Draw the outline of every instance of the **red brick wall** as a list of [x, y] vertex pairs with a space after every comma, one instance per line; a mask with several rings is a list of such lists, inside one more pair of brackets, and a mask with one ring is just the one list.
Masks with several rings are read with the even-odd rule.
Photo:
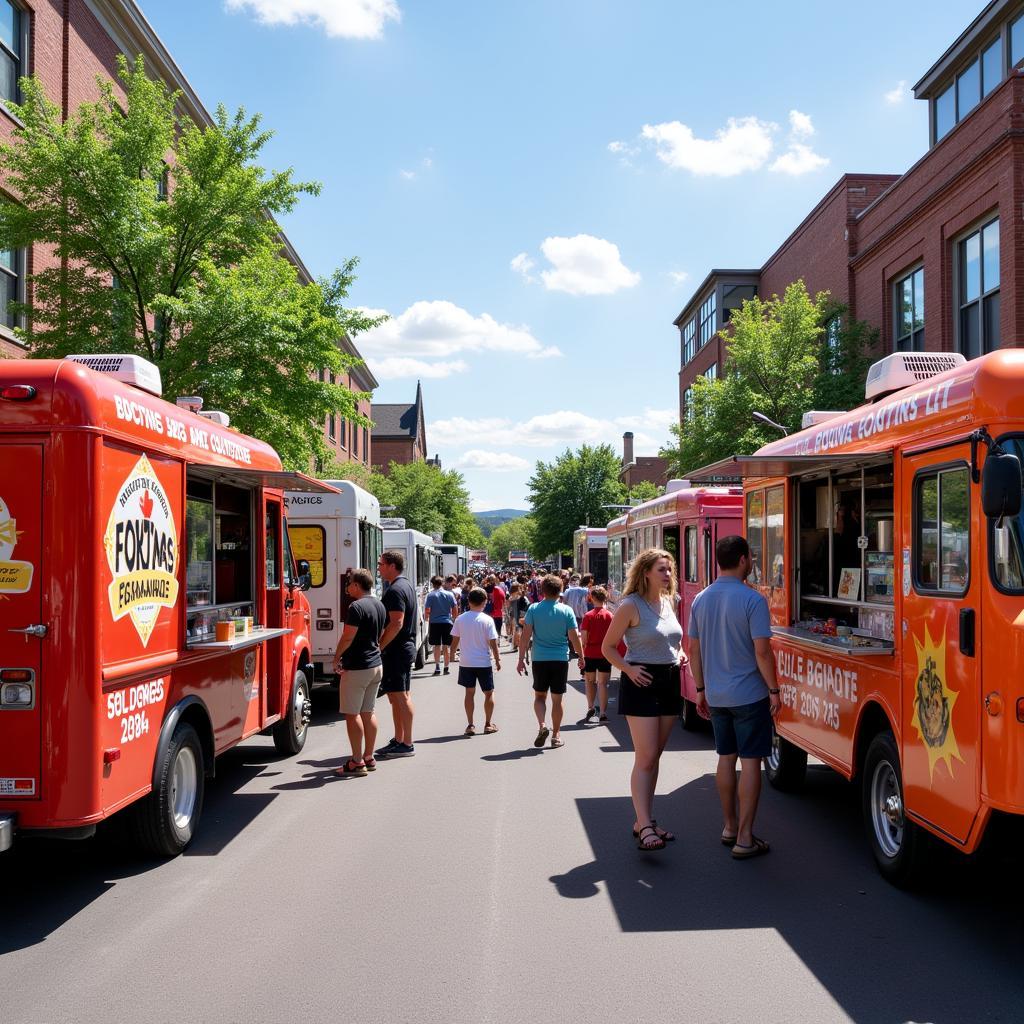
[[664, 484], [667, 473], [667, 461], [663, 458], [657, 456], [637, 457], [634, 462], [623, 468], [620, 473], [620, 481], [625, 487], [630, 487], [642, 481], [650, 482], [659, 485]]
[[374, 468], [386, 473], [391, 461], [401, 464], [407, 464], [424, 458], [422, 452], [417, 452], [412, 439], [407, 440], [397, 439], [383, 439], [377, 438], [372, 443], [372, 456]]

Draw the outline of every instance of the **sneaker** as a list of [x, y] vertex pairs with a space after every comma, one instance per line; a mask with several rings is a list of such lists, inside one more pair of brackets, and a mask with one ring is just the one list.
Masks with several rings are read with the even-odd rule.
[[607, 723], [609, 720], [607, 714], [601, 714], [599, 717], [599, 723]]
[[376, 750], [375, 755], [379, 758], [385, 758], [389, 756], [394, 748], [399, 745], [396, 739], [392, 738], [386, 745]]
[[396, 742], [393, 746], [389, 747], [387, 753], [383, 755], [386, 759], [415, 756], [414, 744], [406, 744]]
[[441, 670], [440, 666], [436, 666], [432, 675], [435, 676], [441, 675]]
[[450, 671], [448, 667], [443, 668], [443, 674], [445, 675], [449, 675]]
[[597, 712], [590, 708], [584, 718], [578, 720], [576, 724], [579, 726], [587, 725], [597, 716]]

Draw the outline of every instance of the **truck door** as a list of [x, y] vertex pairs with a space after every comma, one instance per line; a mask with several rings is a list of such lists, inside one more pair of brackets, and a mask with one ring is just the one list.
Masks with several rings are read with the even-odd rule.
[[901, 748], [905, 807], [911, 814], [934, 825], [956, 841], [966, 841], [980, 806], [980, 598], [985, 572], [982, 562], [977, 488], [971, 482], [969, 448], [966, 444], [904, 457], [902, 486], [897, 490], [902, 507], [901, 552], [903, 609], [897, 632], [902, 651]]
[[13, 443], [0, 441], [0, 800], [7, 804], [11, 798], [39, 799], [41, 795], [42, 736], [42, 645], [46, 643], [42, 601], [43, 577], [42, 550], [43, 511], [42, 502], [44, 447], [41, 443]]

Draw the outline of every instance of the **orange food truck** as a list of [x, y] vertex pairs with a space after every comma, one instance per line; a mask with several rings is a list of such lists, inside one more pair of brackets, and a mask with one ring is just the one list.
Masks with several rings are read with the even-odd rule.
[[[670, 552], [675, 560], [680, 594], [678, 614], [685, 633], [692, 604], [695, 596], [718, 576], [714, 552], [718, 538], [741, 532], [743, 501], [741, 488], [724, 486], [692, 486], [690, 480], [670, 480], [665, 494], [636, 506], [607, 525], [609, 580], [616, 594], [621, 592], [630, 561], [639, 551], [652, 547], [660, 547]], [[685, 664], [681, 669], [681, 690], [683, 698], [681, 722], [684, 729], [691, 731], [701, 726], [695, 703], [696, 692], [694, 678]]]
[[767, 445], [752, 456], [733, 457], [694, 473], [695, 479], [744, 478], [745, 530], [756, 566], [750, 580], [769, 600], [782, 707], [767, 775], [779, 789], [799, 786], [810, 754], [850, 779], [859, 779], [867, 837], [881, 873], [898, 884], [912, 881], [934, 836], [967, 853], [975, 851], [994, 816], [1024, 814], [1024, 521], [1021, 515], [1021, 459], [1024, 454], [1024, 350], [1003, 350], [968, 362], [952, 353], [894, 353], [869, 369], [865, 406], [843, 413], [808, 413], [802, 431]]
[[226, 428], [223, 413], [196, 414], [161, 399], [158, 368], [134, 356], [82, 356], [58, 361], [0, 360], [0, 851], [10, 846], [15, 833], [48, 832], [69, 837], [91, 835], [97, 823], [130, 804], [135, 834], [145, 848], [162, 856], [179, 854], [196, 834], [207, 778], [213, 777], [215, 756], [268, 727], [279, 750], [295, 754], [304, 744], [309, 717], [309, 606], [301, 590], [309, 584], [292, 563], [283, 511], [283, 489], [333, 490], [298, 474], [283, 472], [277, 454], [265, 444]]

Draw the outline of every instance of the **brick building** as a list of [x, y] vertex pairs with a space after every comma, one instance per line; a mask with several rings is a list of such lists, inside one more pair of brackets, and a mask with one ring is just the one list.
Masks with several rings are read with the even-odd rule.
[[640, 482], [649, 482], [661, 487], [666, 483], [668, 467], [667, 460], [660, 456], [645, 456], [635, 457], [634, 452], [634, 434], [626, 431], [623, 435], [623, 453], [619, 479], [620, 483], [629, 488]]
[[[142, 53], [148, 71], [162, 79], [169, 88], [181, 91], [181, 110], [202, 126], [213, 122], [197, 94], [133, 0], [0, 0], [0, 142], [11, 143], [18, 121], [3, 101], [18, 100], [17, 79], [24, 75], [37, 75], [50, 99], [59, 106], [65, 118], [82, 103], [98, 100], [97, 75], [116, 81], [116, 58], [123, 53], [130, 60]], [[7, 303], [14, 298], [32, 304], [31, 274], [53, 263], [53, 256], [45, 247], [36, 246], [26, 250], [0, 253], [0, 357], [20, 357], [25, 351], [13, 334], [15, 322]], [[325, 426], [325, 436], [338, 461], [355, 460], [369, 464], [368, 430], [349, 440], [347, 448], [341, 444], [341, 430], [352, 425], [335, 423], [335, 439], [330, 437], [330, 419]], [[366, 368], [359, 367], [341, 381], [359, 390], [373, 390], [378, 384]], [[313, 278], [283, 232], [281, 238], [284, 255], [295, 265], [304, 284]], [[359, 355], [347, 338], [338, 342], [344, 352]], [[370, 402], [361, 402], [358, 410], [368, 417]]]
[[440, 467], [439, 459], [427, 460], [427, 450], [423, 400], [421, 383], [417, 382], [416, 397], [412, 404], [372, 403], [370, 415], [374, 424], [371, 435], [373, 469], [387, 474], [390, 463], [407, 464], [416, 461], [428, 461]]
[[674, 322], [681, 338], [680, 413], [684, 418], [689, 388], [698, 375], [714, 376], [722, 371], [727, 343], [718, 332], [727, 328], [730, 304], [755, 293], [768, 298], [802, 276], [811, 294], [825, 289], [849, 307], [851, 317], [867, 321], [880, 330], [880, 356], [898, 350], [960, 351], [969, 358], [1024, 338], [1024, 281], [1024, 44], [1024, 9], [1019, 0], [992, 0], [915, 85], [915, 97], [929, 103], [929, 150], [903, 175], [845, 174], [760, 269], [711, 271]]

